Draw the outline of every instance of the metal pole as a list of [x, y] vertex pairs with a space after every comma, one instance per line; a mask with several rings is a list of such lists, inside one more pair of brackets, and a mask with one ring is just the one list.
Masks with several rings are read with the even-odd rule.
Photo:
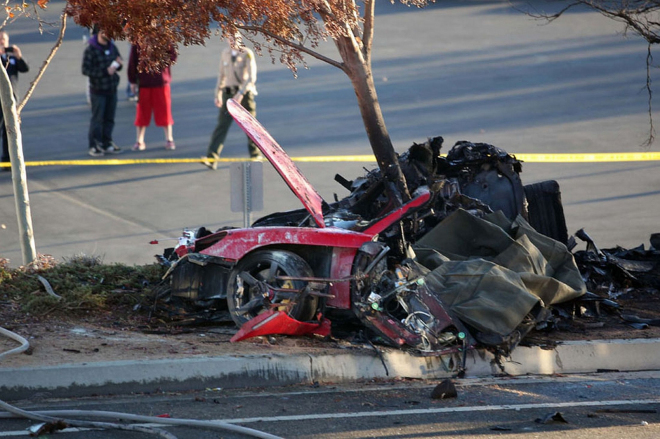
[[251, 162], [242, 162], [243, 180], [243, 203], [244, 223], [244, 227], [247, 228], [250, 226], [251, 220], [251, 212], [252, 208], [251, 197], [252, 184], [251, 179]]

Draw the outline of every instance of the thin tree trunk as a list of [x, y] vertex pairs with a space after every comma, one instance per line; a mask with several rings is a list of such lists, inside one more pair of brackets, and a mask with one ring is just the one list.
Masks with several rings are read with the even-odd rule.
[[[380, 170], [390, 184], [389, 192], [393, 202], [400, 204], [410, 199], [410, 195], [396, 154], [386, 127], [378, 99], [370, 65], [363, 57], [353, 38], [339, 38], [334, 41], [344, 62], [344, 69], [351, 81], [355, 92], [365, 128]], [[391, 193], [393, 188], [397, 193]]]
[[31, 95], [37, 84], [43, 75], [50, 62], [61, 45], [66, 28], [67, 13], [61, 14], [61, 24], [58, 38], [39, 71], [37, 76], [32, 82], [28, 91], [21, 102], [17, 107], [12, 86], [4, 66], [0, 70], [0, 102], [2, 107], [7, 134], [10, 159], [12, 166], [12, 177], [19, 232], [19, 236], [24, 266], [37, 260], [37, 255], [32, 224], [30, 205], [22, 143], [19, 114]]
[[7, 130], [8, 146], [11, 164], [15, 203], [16, 207], [20, 242], [23, 260], [23, 264], [26, 265], [36, 260], [37, 256], [33, 233], [31, 214], [22, 144], [22, 138], [12, 85], [3, 64], [0, 69], [0, 100], [4, 117], [5, 129]]

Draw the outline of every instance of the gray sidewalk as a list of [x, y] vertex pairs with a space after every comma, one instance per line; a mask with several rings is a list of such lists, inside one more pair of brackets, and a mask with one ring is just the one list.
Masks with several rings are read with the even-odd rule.
[[[232, 388], [280, 386], [297, 383], [343, 383], [363, 380], [404, 378], [423, 379], [440, 379], [455, 376], [454, 368], [460, 359], [456, 357], [415, 357], [399, 350], [380, 348], [382, 357], [371, 351], [336, 353], [305, 353], [287, 354], [274, 352], [257, 355], [228, 355], [171, 360], [154, 360], [67, 364], [45, 367], [0, 368], [0, 394], [3, 400], [18, 400], [36, 397], [66, 397], [164, 391], [202, 390], [206, 388]], [[588, 373], [590, 372], [660, 370], [660, 361], [657, 354], [660, 350], [660, 339], [635, 339], [631, 340], [566, 341], [552, 350], [535, 347], [517, 347], [510, 358], [504, 359], [500, 369], [491, 353], [481, 350], [469, 351], [466, 364], [466, 377], [477, 378], [505, 374], [514, 376]]]

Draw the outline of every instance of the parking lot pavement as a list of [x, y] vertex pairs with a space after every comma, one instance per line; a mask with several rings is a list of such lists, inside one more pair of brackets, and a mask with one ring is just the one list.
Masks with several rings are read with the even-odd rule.
[[[646, 84], [645, 67], [646, 45], [635, 37], [621, 38], [621, 26], [592, 12], [573, 13], [544, 27], [503, 3], [442, 2], [421, 10], [385, 3], [378, 5], [373, 66], [379, 98], [390, 133], [398, 152], [431, 136], [444, 135], [447, 148], [459, 140], [491, 143], [512, 153], [639, 151], [648, 131], [647, 95], [639, 91]], [[108, 166], [33, 166], [27, 172], [37, 251], [60, 258], [82, 253], [103, 256], [106, 262], [149, 264], [160, 249], [148, 244], [151, 240], [173, 243], [184, 227], [243, 225], [242, 213], [229, 211], [229, 165], [213, 173], [197, 163]], [[296, 80], [283, 66], [259, 57], [258, 119], [291, 156], [370, 153], [350, 82], [340, 71], [310, 58], [309, 70], [301, 69]], [[657, 162], [588, 164], [523, 164], [523, 183], [554, 179], [560, 182], [569, 232], [584, 227], [600, 247], [632, 247], [648, 242], [649, 234], [657, 232], [659, 172]], [[89, 110], [85, 101], [85, 79], [79, 72], [85, 31], [70, 22], [64, 42], [22, 114], [23, 145], [27, 161], [86, 159], [86, 138]], [[149, 127], [146, 153], [123, 152], [122, 158], [194, 158], [203, 154], [217, 115], [211, 97], [221, 42], [211, 38], [205, 47], [181, 47], [178, 63], [173, 67], [172, 95], [177, 151], [166, 151], [161, 143], [161, 129]], [[14, 44], [19, 45], [33, 70], [22, 77], [19, 93], [23, 94], [55, 40], [55, 34], [39, 34], [33, 21], [19, 21], [8, 26]], [[0, 256], [11, 259], [13, 266], [21, 263], [13, 190], [8, 173], [0, 173]], [[337, 171], [352, 180], [374, 163], [311, 163], [299, 165], [326, 200], [346, 193], [333, 179]], [[300, 207], [297, 200], [269, 167], [265, 166], [265, 208], [252, 216]], [[122, 98], [117, 111], [115, 141], [127, 151], [134, 142], [134, 103]], [[246, 157], [245, 135], [233, 126], [223, 153], [226, 157]], [[50, 2], [45, 18], [55, 22], [62, 2]], [[334, 49], [330, 43], [320, 49], [334, 56]], [[126, 57], [128, 44], [119, 41], [119, 48]], [[123, 76], [119, 97], [127, 81]]]

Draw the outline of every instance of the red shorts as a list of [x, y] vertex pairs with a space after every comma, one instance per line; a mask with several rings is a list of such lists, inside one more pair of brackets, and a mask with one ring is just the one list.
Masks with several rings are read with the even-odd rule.
[[149, 88], [139, 88], [139, 97], [136, 110], [135, 126], [141, 127], [145, 127], [150, 125], [152, 111], [153, 113], [156, 126], [164, 127], [174, 124], [171, 111], [171, 105], [170, 84], [161, 87]]

